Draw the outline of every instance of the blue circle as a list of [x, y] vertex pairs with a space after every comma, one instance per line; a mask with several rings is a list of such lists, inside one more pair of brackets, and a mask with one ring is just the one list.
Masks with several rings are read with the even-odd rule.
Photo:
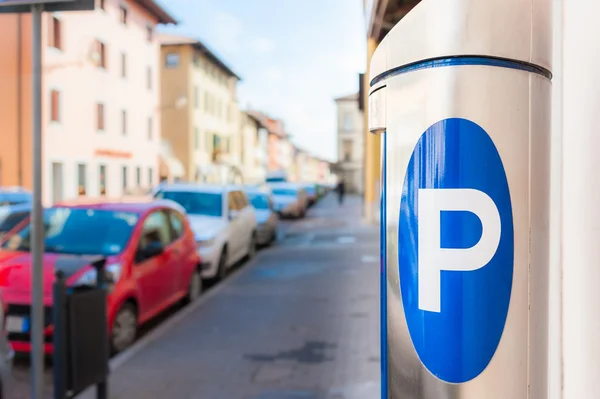
[[[405, 315], [412, 342], [421, 361], [428, 370], [439, 379], [449, 383], [463, 383], [473, 379], [483, 372], [493, 357], [501, 338], [506, 320], [511, 296], [514, 261], [514, 236], [512, 209], [508, 182], [500, 156], [491, 138], [480, 126], [466, 119], [454, 118], [436, 122], [421, 136], [410, 159], [402, 192], [400, 207], [398, 252], [400, 287]], [[487, 194], [494, 202], [500, 215], [501, 229], [500, 241], [495, 254], [487, 265], [473, 271], [441, 271], [441, 307], [439, 313], [421, 310], [418, 305], [418, 201], [419, 189], [475, 189]], [[481, 236], [482, 226], [478, 217], [470, 212], [442, 211], [440, 217], [441, 228], [440, 247], [445, 248], [469, 248], [476, 244]]]

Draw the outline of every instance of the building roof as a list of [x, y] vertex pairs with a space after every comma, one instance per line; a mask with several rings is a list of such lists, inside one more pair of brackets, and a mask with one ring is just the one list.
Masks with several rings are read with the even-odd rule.
[[241, 81], [243, 79], [238, 75], [227, 65], [212, 51], [204, 44], [198, 40], [193, 38], [182, 36], [160, 33], [158, 36], [159, 43], [163, 46], [183, 46], [188, 45], [193, 47], [198, 51], [205, 55], [208, 59], [230, 76], [235, 78]]
[[359, 93], [355, 93], [353, 94], [352, 94], [336, 98], [335, 99], [336, 102], [343, 101], [358, 101], [359, 97]]
[[263, 113], [258, 111], [247, 111], [247, 114], [257, 121], [269, 131], [269, 133], [274, 134], [281, 138], [288, 138], [289, 134], [285, 133], [284, 125], [281, 120], [271, 118]]
[[151, 0], [136, 0], [135, 2], [141, 6], [150, 13], [157, 18], [160, 24], [176, 24], [178, 23], [163, 7], [159, 5], [157, 1]]

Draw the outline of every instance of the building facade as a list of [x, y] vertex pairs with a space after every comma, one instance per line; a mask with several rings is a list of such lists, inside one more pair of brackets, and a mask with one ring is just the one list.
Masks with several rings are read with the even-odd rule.
[[358, 105], [359, 98], [357, 93], [348, 96], [337, 98], [336, 103], [337, 111], [338, 163], [337, 167], [338, 177], [344, 181], [346, 188], [348, 192], [362, 194], [364, 191], [364, 135], [363, 114]]
[[244, 182], [248, 184], [259, 184], [264, 183], [267, 175], [268, 163], [268, 132], [265, 126], [261, 123], [260, 118], [255, 117], [252, 113], [242, 112], [240, 116], [241, 153], [241, 168], [243, 172]]
[[161, 50], [160, 61], [163, 109], [162, 127], [163, 137], [170, 145], [173, 154], [183, 165], [185, 171], [183, 179], [192, 182], [229, 183], [242, 181], [241, 154], [240, 114], [237, 102], [237, 84], [240, 78], [200, 41], [190, 38], [163, 34], [160, 36]]
[[[158, 164], [160, 140], [160, 113], [157, 108], [160, 97], [158, 60], [159, 46], [155, 36], [156, 24], [176, 22], [154, 1], [106, 0], [98, 2], [95, 11], [67, 13], [44, 13], [42, 31], [43, 40], [42, 71], [43, 202], [47, 205], [80, 195], [98, 195], [119, 196], [129, 191], [144, 190], [158, 183]], [[32, 138], [31, 58], [31, 15], [2, 14], [0, 18], [0, 50], [3, 56], [0, 62], [0, 134], [3, 144], [0, 148], [0, 185], [19, 185], [30, 188], [32, 184], [31, 142]]]

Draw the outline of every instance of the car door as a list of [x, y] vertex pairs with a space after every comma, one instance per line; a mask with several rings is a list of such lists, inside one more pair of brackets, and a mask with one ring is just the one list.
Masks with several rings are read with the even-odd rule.
[[240, 229], [242, 217], [241, 211], [235, 191], [230, 191], [228, 194], [228, 215], [232, 215], [229, 219], [228, 233], [229, 237], [229, 243], [231, 251], [232, 260], [237, 261], [241, 256], [243, 249], [243, 234]]
[[237, 191], [238, 201], [241, 208], [242, 218], [242, 223], [241, 227], [244, 233], [244, 248], [245, 252], [249, 247], [251, 238], [256, 226], [256, 219], [253, 207], [251, 207], [246, 194], [241, 191]]
[[187, 290], [188, 286], [191, 269], [189, 266], [190, 262], [190, 250], [195, 251], [195, 247], [187, 248], [187, 244], [185, 238], [185, 225], [184, 216], [178, 212], [170, 209], [168, 212], [172, 233], [173, 258], [172, 260], [174, 269], [176, 274], [174, 288], [172, 295], [175, 296]]
[[[171, 243], [172, 241], [172, 233], [170, 223], [166, 212], [162, 210], [157, 210], [150, 213], [144, 220], [138, 244], [138, 256], [136, 256], [135, 273], [137, 286], [140, 311], [140, 315], [142, 319], [156, 313], [165, 302], [168, 296], [174, 288], [172, 253]], [[164, 248], [162, 253], [149, 258], [145, 258], [141, 256], [144, 248], [150, 243], [156, 241], [160, 242]]]

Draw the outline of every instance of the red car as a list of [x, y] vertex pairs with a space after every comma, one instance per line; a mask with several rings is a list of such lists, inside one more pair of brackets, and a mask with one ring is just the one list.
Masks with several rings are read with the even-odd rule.
[[[133, 344], [139, 326], [180, 300], [194, 301], [202, 292], [201, 265], [193, 235], [182, 207], [172, 201], [155, 201], [127, 203], [121, 201], [112, 203], [105, 200], [78, 202], [46, 209], [44, 213], [45, 234], [44, 273], [45, 337], [44, 351], [49, 355], [52, 351], [52, 289], [57, 269], [65, 274], [69, 286], [96, 284], [96, 271], [89, 263], [101, 256], [106, 258], [105, 271], [110, 284], [107, 309], [111, 348], [116, 353]], [[27, 221], [7, 235], [0, 246], [0, 287], [6, 307], [6, 328], [9, 340], [16, 352], [29, 352], [32, 257], [30, 251], [30, 229]]]

